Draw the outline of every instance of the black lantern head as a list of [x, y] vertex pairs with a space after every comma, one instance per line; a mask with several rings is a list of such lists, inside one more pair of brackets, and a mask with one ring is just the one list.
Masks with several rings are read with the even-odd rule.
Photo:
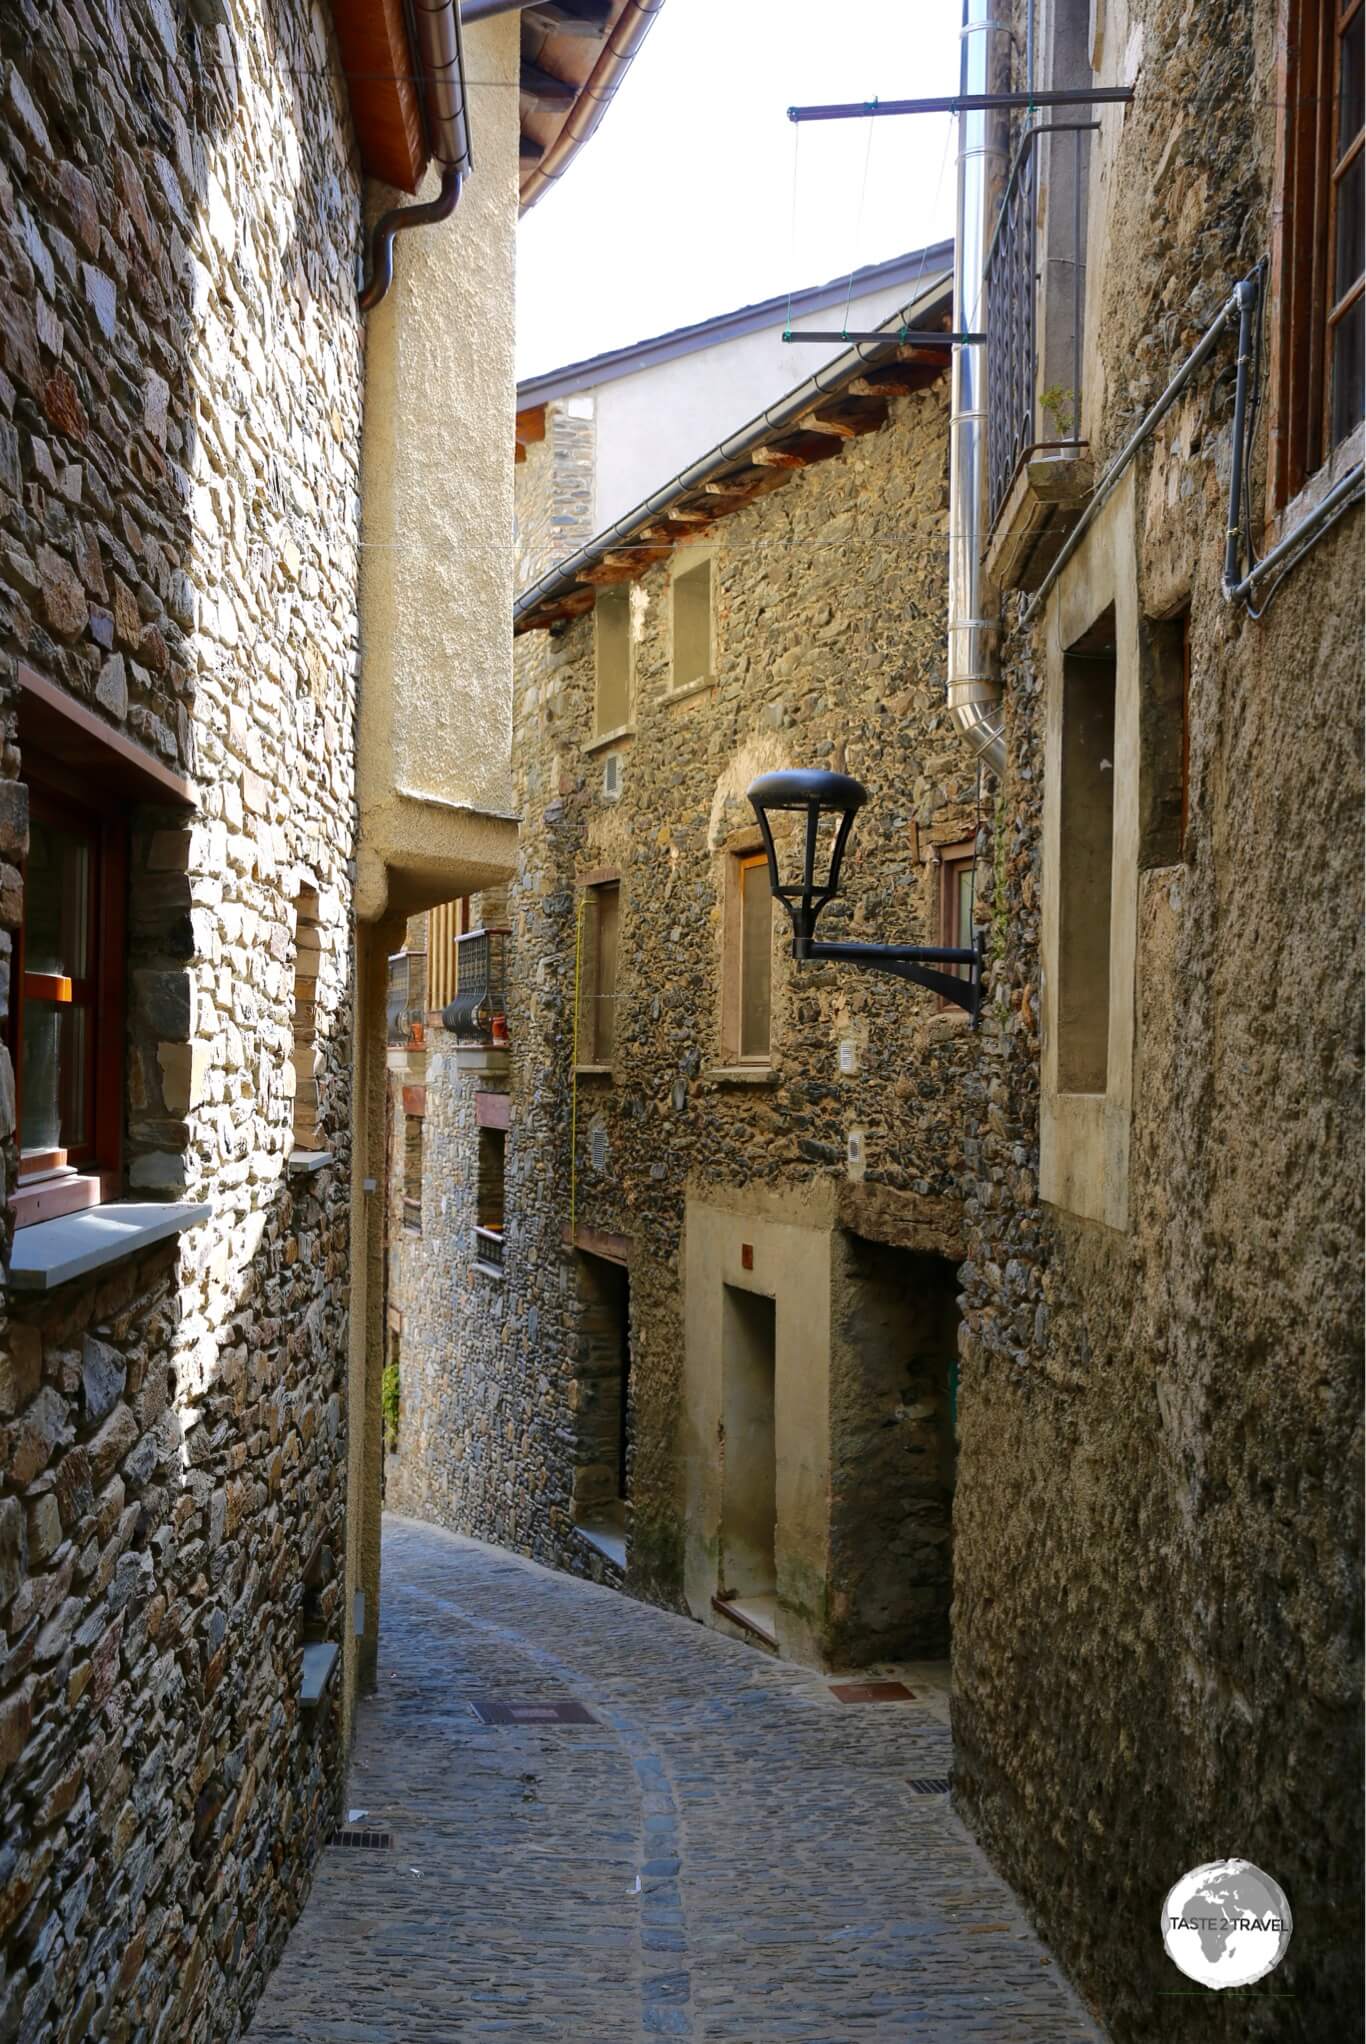
[[[855, 778], [836, 772], [812, 769], [769, 772], [755, 780], [747, 791], [760, 827], [768, 859], [771, 892], [786, 908], [793, 924], [793, 955], [799, 959], [808, 956], [818, 915], [837, 891], [841, 864], [856, 812], [868, 798], [865, 788]], [[804, 818], [804, 828], [795, 835], [790, 852], [785, 843], [783, 851], [793, 870], [783, 873], [770, 819], [775, 812], [793, 812]]]

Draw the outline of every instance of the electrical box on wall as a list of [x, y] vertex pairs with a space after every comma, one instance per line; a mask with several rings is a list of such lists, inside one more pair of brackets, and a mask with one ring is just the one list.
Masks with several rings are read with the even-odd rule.
[[841, 1075], [853, 1075], [859, 1072], [860, 1063], [858, 1043], [851, 1037], [841, 1039], [838, 1049], [838, 1062]]

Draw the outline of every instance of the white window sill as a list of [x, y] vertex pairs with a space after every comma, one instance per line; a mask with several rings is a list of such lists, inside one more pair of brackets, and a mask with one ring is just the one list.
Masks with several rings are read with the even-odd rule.
[[334, 1642], [314, 1642], [304, 1645], [302, 1653], [302, 1675], [300, 1701], [305, 1710], [317, 1709], [332, 1680], [339, 1658], [339, 1649]]
[[585, 756], [591, 756], [601, 751], [615, 747], [634, 738], [637, 729], [633, 722], [596, 735], [582, 747]]
[[297, 1150], [292, 1152], [287, 1162], [287, 1172], [292, 1176], [303, 1176], [315, 1174], [333, 1162], [333, 1153], [329, 1151], [305, 1151]]
[[627, 1544], [624, 1524], [605, 1516], [601, 1519], [576, 1524], [575, 1532], [592, 1548], [624, 1572], [627, 1565]]
[[118, 1261], [206, 1222], [212, 1211], [210, 1204], [115, 1202], [29, 1226], [16, 1232], [5, 1282], [14, 1290], [46, 1291]]
[[706, 1068], [702, 1075], [704, 1081], [712, 1086], [727, 1086], [774, 1087], [780, 1082], [780, 1073], [772, 1065], [737, 1065]]
[[580, 1077], [589, 1077], [600, 1076], [608, 1078], [612, 1076], [613, 1068], [610, 1064], [596, 1063], [579, 1063], [574, 1068], [575, 1074]]

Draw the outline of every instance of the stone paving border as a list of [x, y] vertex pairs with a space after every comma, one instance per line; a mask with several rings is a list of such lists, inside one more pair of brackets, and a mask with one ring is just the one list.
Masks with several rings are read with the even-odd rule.
[[[819, 1674], [777, 1662], [687, 1620], [459, 1537], [390, 1517], [386, 1530], [380, 1693], [362, 1709], [347, 1806], [394, 1838], [388, 1851], [330, 1850], [251, 2029], [252, 2044], [425, 2044], [452, 2039], [547, 2039], [584, 2044], [675, 2038], [746, 2044], [966, 2044], [1101, 2044], [1102, 2034], [1086, 2016], [1010, 1894], [941, 1797], [916, 1797], [908, 1778], [948, 1772], [949, 1736], [939, 1717], [912, 1704], [841, 1706]], [[596, 1722], [481, 1725], [469, 1705], [474, 1696], [512, 1702], [579, 1701]]]

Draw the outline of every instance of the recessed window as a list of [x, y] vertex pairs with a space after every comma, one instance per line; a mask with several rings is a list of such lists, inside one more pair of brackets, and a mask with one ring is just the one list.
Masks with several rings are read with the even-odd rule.
[[[126, 834], [122, 815], [89, 806], [30, 773], [30, 843], [24, 875], [24, 911], [18, 946], [17, 999], [12, 1003], [11, 1046], [16, 1081], [20, 1196], [16, 1203], [20, 1224], [96, 1200], [99, 1172], [113, 1173], [119, 1161], [124, 1096], [123, 909], [126, 880]], [[89, 1181], [83, 1193], [71, 1182], [80, 1176]]]
[[736, 893], [740, 924], [736, 986], [736, 1054], [742, 1065], [766, 1065], [773, 1048], [773, 894], [769, 888], [769, 862], [762, 852], [754, 852], [736, 860]]
[[[974, 942], [974, 908], [976, 865], [975, 838], [940, 848], [938, 872], [938, 944], [950, 948], [971, 948]], [[965, 966], [944, 966], [946, 972], [963, 979], [970, 978], [971, 967]], [[941, 999], [940, 1006], [947, 1007], [953, 1004]]]
[[421, 1114], [405, 1113], [403, 1143], [403, 1221], [405, 1229], [413, 1233], [422, 1233], [423, 1152], [424, 1118]]
[[1279, 225], [1275, 250], [1273, 301], [1277, 318], [1271, 492], [1275, 506], [1287, 502], [1363, 418], [1363, 350], [1366, 343], [1366, 152], [1362, 115], [1366, 100], [1366, 0], [1289, 0], [1284, 49]]
[[615, 1049], [620, 901], [620, 884], [614, 881], [592, 885], [586, 890], [580, 965], [580, 1063], [603, 1065], [611, 1062]]
[[631, 720], [633, 661], [629, 587], [618, 587], [599, 592], [595, 604], [596, 666], [594, 734], [600, 736], [623, 729]]
[[676, 569], [672, 579], [672, 654], [671, 685], [675, 690], [707, 679], [714, 670], [713, 625], [713, 561], [709, 554], [693, 565]]
[[1061, 732], [1058, 1023], [1057, 1083], [1060, 1091], [1103, 1094], [1107, 1085], [1114, 818], [1116, 657], [1113, 607], [1064, 655]]
[[312, 889], [303, 889], [295, 902], [296, 949], [293, 1024], [294, 1036], [293, 1051], [294, 1083], [293, 1134], [295, 1150], [316, 1152], [326, 1148], [321, 1126], [318, 1076], [320, 1064], [316, 1041], [316, 998], [321, 952], [318, 896]]
[[499, 1270], [503, 1267], [506, 1134], [503, 1129], [481, 1125], [478, 1130], [476, 1233], [476, 1260]]

